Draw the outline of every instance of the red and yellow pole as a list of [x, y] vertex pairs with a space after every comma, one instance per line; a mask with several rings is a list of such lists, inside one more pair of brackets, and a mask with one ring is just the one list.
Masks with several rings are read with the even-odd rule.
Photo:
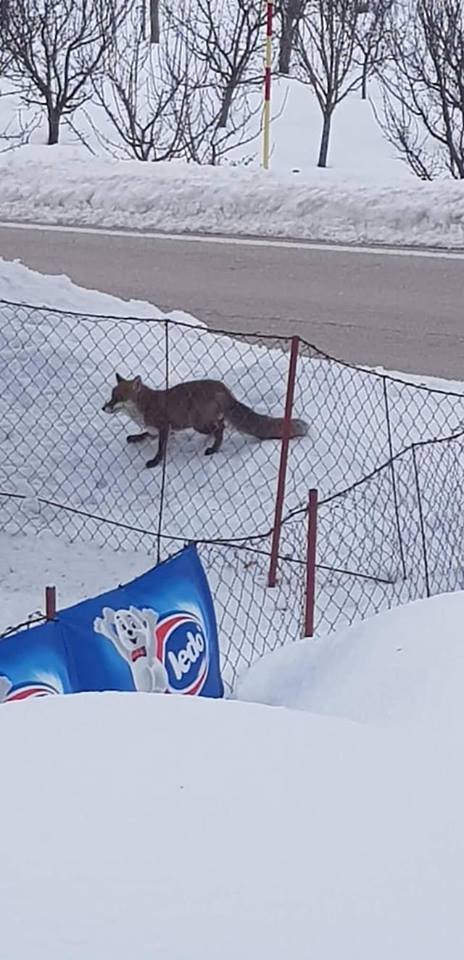
[[273, 10], [274, 0], [266, 0], [266, 32], [265, 55], [264, 94], [263, 127], [263, 150], [262, 165], [265, 170], [269, 169], [270, 151], [270, 133], [271, 111], [271, 88], [272, 66], [272, 47], [273, 25]]

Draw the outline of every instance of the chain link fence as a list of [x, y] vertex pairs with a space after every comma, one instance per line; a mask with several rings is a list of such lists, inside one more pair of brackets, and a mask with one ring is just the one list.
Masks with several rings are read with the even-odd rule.
[[[316, 600], [316, 632], [321, 635], [400, 604], [436, 594], [464, 589], [464, 516], [462, 508], [464, 492], [464, 433], [450, 437], [414, 444], [352, 486], [319, 502], [317, 517]], [[303, 562], [306, 510], [297, 511], [282, 527], [281, 554]]]
[[238, 673], [260, 655], [302, 634], [305, 581], [306, 505], [309, 487], [319, 490], [316, 623], [318, 634], [412, 598], [462, 586], [462, 437], [449, 435], [464, 425], [464, 395], [405, 382], [334, 360], [300, 340], [293, 414], [309, 422], [309, 436], [291, 441], [287, 469], [278, 586], [271, 591], [266, 587], [281, 447], [280, 441], [259, 442], [238, 432], [227, 431], [222, 449], [212, 457], [203, 456], [208, 439], [190, 431], [170, 435], [165, 465], [149, 471], [144, 462], [155, 454], [152, 440], [128, 446], [123, 422], [102, 412], [118, 373], [127, 378], [140, 374], [145, 382], [160, 390], [190, 379], [211, 378], [224, 381], [239, 399], [260, 412], [282, 417], [288, 384], [290, 340], [227, 334], [165, 320], [86, 316], [1, 301], [0, 306], [0, 451], [0, 510], [3, 530], [12, 534], [48, 531], [69, 541], [88, 540], [103, 548], [144, 550], [151, 559], [164, 558], [186, 541], [197, 542], [215, 595], [226, 683], [231, 689]]
[[[1, 446], [0, 489], [44, 498], [102, 518], [123, 522], [132, 528], [149, 529], [185, 539], [246, 537], [272, 529], [280, 454], [279, 440], [260, 442], [231, 429], [227, 431], [221, 451], [211, 457], [203, 456], [209, 439], [189, 430], [170, 435], [165, 465], [148, 471], [144, 463], [156, 453], [156, 441], [128, 446], [125, 435], [134, 431], [129, 422], [102, 413], [103, 403], [109, 399], [116, 372], [128, 378], [140, 374], [145, 382], [160, 390], [190, 379], [211, 378], [223, 381], [239, 399], [260, 412], [282, 417], [287, 387], [290, 340], [259, 336], [235, 337], [173, 321], [83, 316], [0, 301], [0, 442]], [[284, 513], [304, 505], [308, 487], [317, 487], [322, 497], [330, 496], [365, 476], [413, 442], [448, 435], [464, 423], [464, 396], [405, 383], [336, 361], [300, 340], [293, 415], [309, 422], [309, 435], [290, 443]], [[125, 534], [110, 534], [108, 546], [126, 546]], [[81, 532], [95, 534], [95, 528], [83, 517]]]

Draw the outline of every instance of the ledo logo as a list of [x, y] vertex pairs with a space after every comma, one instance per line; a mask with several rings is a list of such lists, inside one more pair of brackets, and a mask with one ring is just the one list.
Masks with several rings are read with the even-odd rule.
[[168, 672], [169, 688], [171, 692], [195, 695], [200, 693], [206, 682], [209, 664], [208, 645], [202, 625], [191, 614], [179, 612], [167, 615], [160, 620], [156, 627], [157, 656], [164, 664]]

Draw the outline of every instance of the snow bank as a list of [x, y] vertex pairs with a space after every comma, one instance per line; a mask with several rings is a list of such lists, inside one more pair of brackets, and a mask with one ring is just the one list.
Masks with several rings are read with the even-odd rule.
[[242, 699], [295, 708], [321, 714], [347, 718], [358, 722], [398, 727], [415, 726], [442, 729], [443, 725], [460, 728], [464, 719], [462, 692], [464, 685], [464, 593], [453, 593], [415, 602], [369, 619], [319, 640], [307, 640], [286, 646], [255, 664], [238, 684], [237, 696]]
[[462, 922], [463, 780], [459, 762], [449, 764], [447, 751], [401, 743], [400, 738], [347, 723], [243, 704], [160, 697], [108, 694], [48, 699], [0, 708], [3, 781], [0, 797], [0, 816], [4, 826], [1, 847], [1, 956], [9, 959], [86, 960], [90, 957], [178, 960], [226, 960], [315, 956], [320, 960], [343, 956], [359, 960], [407, 960], [462, 956], [464, 937]]
[[344, 242], [425, 245], [440, 247], [460, 247], [464, 245], [464, 184], [451, 179], [429, 183], [408, 179], [403, 182], [396, 179], [377, 184], [364, 177], [314, 169], [300, 174], [263, 172], [255, 169], [231, 167], [218, 168], [198, 167], [177, 162], [153, 164], [82, 157], [82, 150], [66, 146], [50, 148], [34, 144], [0, 156], [0, 218], [6, 220], [142, 230], [271, 236]]

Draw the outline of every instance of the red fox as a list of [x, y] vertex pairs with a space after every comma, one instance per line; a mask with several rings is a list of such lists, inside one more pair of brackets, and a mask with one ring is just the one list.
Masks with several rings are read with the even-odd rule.
[[[221, 382], [207, 379], [187, 382], [172, 387], [166, 390], [154, 390], [143, 384], [140, 375], [128, 381], [116, 373], [117, 384], [112, 391], [110, 400], [102, 407], [105, 413], [124, 413], [142, 427], [142, 433], [127, 436], [127, 443], [136, 443], [157, 434], [159, 439], [158, 451], [155, 457], [146, 462], [146, 467], [151, 468], [161, 463], [165, 456], [169, 430], [179, 430], [192, 428], [201, 434], [213, 437], [213, 443], [205, 451], [206, 455], [212, 455], [220, 449], [223, 439], [224, 426], [227, 422], [240, 431], [260, 439], [281, 439], [283, 434], [284, 420], [257, 413], [236, 399], [228, 388]], [[308, 433], [308, 425], [300, 420], [291, 420], [291, 437], [302, 437]]]

